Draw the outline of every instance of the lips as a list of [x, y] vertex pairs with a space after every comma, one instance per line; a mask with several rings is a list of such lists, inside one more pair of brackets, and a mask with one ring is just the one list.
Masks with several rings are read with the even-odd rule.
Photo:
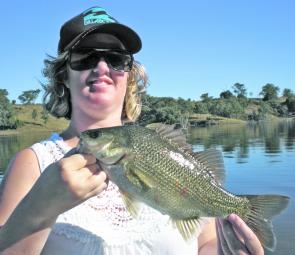
[[95, 92], [104, 88], [108, 86], [113, 84], [113, 82], [110, 78], [106, 77], [97, 77], [99, 78], [91, 79], [88, 81], [87, 81], [86, 85], [90, 87], [89, 88], [90, 92]]
[[87, 81], [87, 85], [94, 84], [101, 84], [99, 83], [111, 84], [113, 83], [111, 79], [108, 77], [107, 77], [103, 76], [105, 77], [100, 77], [89, 79], [89, 81]]

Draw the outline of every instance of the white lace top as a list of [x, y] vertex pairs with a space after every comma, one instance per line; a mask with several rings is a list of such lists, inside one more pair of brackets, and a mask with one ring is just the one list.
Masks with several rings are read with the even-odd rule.
[[[173, 227], [167, 215], [164, 215], [153, 209], [143, 204], [138, 218], [134, 219], [126, 210], [117, 186], [110, 181], [107, 189], [97, 196], [90, 199], [70, 210], [60, 215], [55, 223], [43, 250], [41, 255], [99, 255], [103, 254], [110, 255], [144, 255], [151, 254], [172, 255], [176, 254], [195, 255], [198, 253], [198, 247], [197, 238], [189, 243], [185, 242], [177, 229]], [[64, 143], [61, 137], [57, 134], [53, 134], [48, 140], [34, 144], [31, 148], [36, 154], [38, 159], [41, 172], [50, 164], [62, 158], [71, 148]]]

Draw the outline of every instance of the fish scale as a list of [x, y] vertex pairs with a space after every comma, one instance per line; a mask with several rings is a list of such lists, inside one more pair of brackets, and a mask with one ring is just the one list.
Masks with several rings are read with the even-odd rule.
[[[208, 197], [209, 192], [212, 190], [211, 178], [203, 166], [188, 155], [182, 152], [190, 162], [195, 164], [194, 165], [199, 171], [193, 171], [184, 166], [180, 166], [178, 162], [169, 157], [169, 152], [180, 153], [181, 151], [174, 147], [172, 143], [169, 145], [158, 142], [164, 140], [158, 135], [152, 135], [152, 132], [147, 130], [139, 135], [139, 128], [130, 129], [130, 146], [138, 149], [133, 151], [136, 156], [140, 155], [140, 157], [135, 158], [136, 165], [129, 166], [131, 168], [140, 169], [146, 173], [146, 175], [152, 178], [156, 173], [156, 179], [164, 182], [162, 187], [166, 187], [171, 191], [175, 191], [169, 194], [177, 195], [167, 199], [167, 192], [163, 192], [165, 199], [170, 201], [170, 214], [179, 214], [180, 202], [183, 207], [184, 202], [187, 206], [185, 211], [187, 214], [181, 209], [182, 216], [186, 218], [204, 216], [200, 208], [196, 208], [193, 204], [206, 204], [206, 216], [223, 216], [233, 212], [238, 213], [236, 206], [237, 200], [243, 200], [237, 197], [228, 198], [224, 199], [220, 187], [216, 187], [217, 191], [212, 193], [217, 194], [216, 197]], [[186, 185], [179, 186], [175, 192], [176, 180], [194, 180], [194, 182], [186, 182]], [[174, 181], [165, 183], [168, 174], [170, 180]], [[157, 158], [160, 154], [165, 160]], [[139, 147], [132, 146], [138, 144], [142, 145]], [[222, 206], [223, 200], [226, 204], [226, 206]], [[229, 208], [231, 203], [235, 206]], [[149, 164], [145, 164], [142, 162], [149, 162]], [[188, 193], [185, 197], [183, 193]], [[186, 187], [186, 192], [183, 191]], [[163, 171], [166, 169], [170, 171]]]

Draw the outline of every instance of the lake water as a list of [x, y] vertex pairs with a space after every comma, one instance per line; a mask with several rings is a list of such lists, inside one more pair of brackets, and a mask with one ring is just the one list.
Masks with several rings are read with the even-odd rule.
[[[275, 253], [266, 252], [267, 255], [273, 254], [282, 255], [286, 255], [295, 254], [295, 244], [294, 240], [295, 232], [295, 201], [295, 120], [275, 122], [265, 122], [257, 124], [237, 125], [225, 126], [227, 125], [206, 127], [194, 128], [189, 131], [188, 138], [195, 151], [198, 151], [213, 147], [222, 151], [224, 157], [224, 161], [226, 172], [226, 180], [225, 185], [228, 190], [237, 194], [280, 194], [289, 196], [291, 198], [288, 208], [281, 214], [275, 217], [273, 221], [274, 228], [277, 238], [277, 248]], [[0, 136], [0, 175], [3, 174], [9, 161], [17, 151], [30, 145], [35, 142], [47, 137], [50, 133], [31, 133], [15, 136]]]
[[295, 253], [295, 201], [295, 120], [271, 123], [269, 122], [242, 126], [217, 126], [205, 128], [196, 128], [190, 131], [189, 140], [196, 151], [214, 147], [220, 149], [223, 153], [226, 172], [226, 180], [225, 185], [228, 190], [237, 194], [280, 194], [289, 196], [291, 198], [287, 209], [273, 219], [274, 230], [277, 237], [277, 248], [274, 253], [266, 252], [266, 254], [290, 255]]

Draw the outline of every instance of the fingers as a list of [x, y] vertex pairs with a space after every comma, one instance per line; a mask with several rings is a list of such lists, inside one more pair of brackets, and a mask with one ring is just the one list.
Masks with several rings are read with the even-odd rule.
[[91, 197], [95, 196], [99, 194], [104, 190], [107, 189], [107, 184], [106, 182], [102, 182], [100, 185], [96, 186], [95, 187], [95, 188], [90, 191], [86, 196], [86, 200], [87, 199]]
[[93, 155], [89, 154], [74, 154], [72, 155], [67, 157], [60, 160], [60, 163], [63, 168], [68, 168], [74, 170], [78, 170], [87, 165], [95, 164], [96, 163], [96, 159]]
[[58, 164], [59, 164], [60, 172], [62, 179], [68, 188], [67, 188], [74, 196], [77, 200], [82, 199], [88, 198], [93, 195], [99, 193], [107, 187], [107, 176], [105, 172], [101, 170], [100, 166], [96, 162], [96, 158], [89, 154], [74, 154], [60, 160]]
[[220, 219], [216, 218], [216, 226], [218, 241], [218, 254], [223, 255], [230, 255], [231, 253], [226, 241], [226, 240], [223, 234]]
[[103, 184], [103, 189], [107, 187], [107, 182], [108, 182], [107, 178], [107, 174], [103, 171], [101, 169], [99, 165], [95, 163], [94, 164], [88, 165], [82, 168], [78, 171], [76, 171], [76, 174], [80, 175], [79, 176], [80, 181], [83, 181], [88, 184], [87, 185], [89, 189], [89, 191], [91, 191], [98, 188], [98, 190], [101, 190], [100, 186]]
[[64, 157], [68, 157], [72, 155], [77, 154], [77, 148], [75, 147], [76, 148], [72, 148], [71, 150], [66, 153]]
[[259, 240], [255, 234], [246, 224], [241, 218], [234, 214], [231, 214], [228, 218], [236, 232], [243, 238], [245, 245], [251, 254], [259, 255], [263, 255], [264, 254], [264, 250]]
[[89, 190], [91, 191], [95, 189], [101, 185], [101, 184], [105, 184], [106, 188], [107, 186], [107, 176], [105, 172], [103, 171], [99, 171], [91, 176], [87, 179]]
[[250, 253], [248, 251], [247, 249], [244, 244], [244, 242], [243, 244], [236, 235], [234, 230], [232, 227], [230, 222], [226, 220], [222, 219], [219, 219], [220, 229], [222, 233], [222, 235], [225, 240], [230, 251], [229, 255], [230, 254], [246, 255]]

